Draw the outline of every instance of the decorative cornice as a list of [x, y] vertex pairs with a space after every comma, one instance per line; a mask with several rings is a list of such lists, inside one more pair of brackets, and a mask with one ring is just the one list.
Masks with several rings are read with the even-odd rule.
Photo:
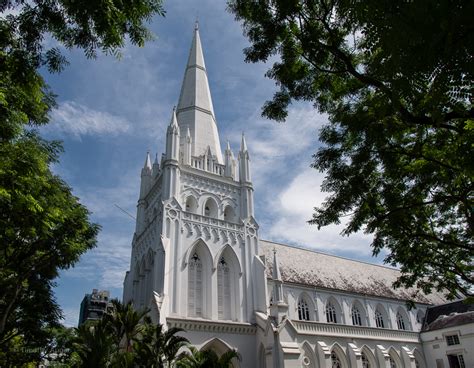
[[215, 321], [200, 319], [185, 319], [169, 317], [166, 319], [168, 327], [176, 327], [181, 328], [187, 331], [197, 331], [215, 333], [222, 333], [241, 334], [252, 335], [256, 334], [257, 326], [247, 323], [231, 322]]
[[181, 166], [181, 172], [183, 181], [191, 179], [209, 185], [217, 184], [224, 185], [228, 186], [227, 190], [231, 191], [236, 190], [240, 190], [240, 183], [233, 180], [233, 179], [221, 176], [208, 171], [201, 170], [194, 168], [190, 166]]

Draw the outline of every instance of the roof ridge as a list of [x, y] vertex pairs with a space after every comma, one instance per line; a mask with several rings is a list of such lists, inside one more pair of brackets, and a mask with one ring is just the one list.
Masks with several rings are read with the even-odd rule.
[[262, 239], [258, 239], [265, 242], [266, 242], [283, 246], [302, 250], [310, 252], [324, 255], [328, 256], [342, 259], [365, 264], [391, 270], [401, 272], [398, 268], [382, 265], [372, 263], [365, 261], [358, 260], [338, 255], [331, 254], [309, 248], [310, 247], [299, 245], [294, 245], [286, 244], [270, 240]]

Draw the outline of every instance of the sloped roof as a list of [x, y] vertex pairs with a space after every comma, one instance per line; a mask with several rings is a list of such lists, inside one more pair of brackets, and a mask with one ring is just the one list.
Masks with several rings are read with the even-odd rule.
[[412, 288], [408, 289], [402, 288], [393, 289], [392, 284], [400, 274], [399, 270], [392, 268], [344, 258], [315, 251], [276, 243], [263, 240], [259, 240], [260, 254], [265, 256], [267, 277], [271, 278], [273, 266], [273, 249], [277, 251], [281, 275], [284, 282], [301, 284], [310, 286], [361, 294], [405, 300], [412, 300], [419, 303], [434, 304], [446, 303], [446, 299], [441, 293], [435, 292], [429, 295], [420, 292], [414, 297], [416, 289]]
[[425, 317], [423, 331], [433, 330], [450, 327], [461, 325], [469, 323], [474, 323], [474, 303], [470, 303], [461, 300], [428, 308]]

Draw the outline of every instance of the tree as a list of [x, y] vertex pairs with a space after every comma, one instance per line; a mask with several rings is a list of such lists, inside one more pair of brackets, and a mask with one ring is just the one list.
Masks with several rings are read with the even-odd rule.
[[132, 306], [131, 302], [124, 304], [117, 299], [113, 299], [111, 302], [112, 306], [110, 311], [105, 314], [104, 320], [109, 331], [114, 340], [117, 349], [122, 345], [125, 351], [131, 350], [133, 340], [134, 340], [144, 331], [145, 326], [142, 322], [145, 318], [145, 322], [149, 322], [146, 317], [148, 310], [136, 311]]
[[34, 133], [28, 132], [11, 142], [1, 142], [0, 147], [0, 233], [0, 346], [2, 350], [7, 348], [9, 340], [22, 335], [22, 341], [31, 349], [43, 345], [47, 338], [47, 326], [56, 327], [61, 313], [53, 294], [54, 279], [58, 276], [59, 271], [73, 265], [83, 253], [95, 245], [98, 226], [90, 223], [88, 218], [89, 213], [71, 193], [70, 188], [58, 177], [50, 172], [49, 165], [56, 160], [60, 149], [56, 142], [47, 143]]
[[[98, 226], [90, 222], [89, 213], [72, 194], [70, 188], [50, 170], [50, 165], [58, 160], [61, 146], [58, 142], [46, 142], [31, 128], [48, 123], [50, 110], [55, 106], [54, 96], [40, 73], [41, 68], [54, 72], [60, 71], [68, 64], [60, 48], [82, 48], [89, 59], [95, 57], [98, 50], [118, 56], [126, 38], [133, 44], [141, 46], [152, 37], [145, 25], [154, 14], [165, 15], [160, 0], [151, 0], [95, 2], [45, 1], [11, 0], [0, 2], [0, 132], [0, 274], [0, 366], [21, 365], [28, 354], [21, 354], [22, 350], [36, 351], [36, 347], [45, 345], [52, 327], [57, 326], [61, 312], [55, 300], [52, 289], [59, 270], [66, 269], [75, 264], [83, 253], [95, 245]], [[15, 364], [10, 357], [20, 358]], [[33, 359], [38, 359], [39, 354], [33, 353]], [[57, 43], [56, 47], [45, 47]]]
[[177, 363], [177, 367], [182, 368], [225, 368], [232, 367], [232, 361], [236, 360], [240, 361], [241, 359], [240, 354], [235, 350], [230, 350], [226, 352], [219, 357], [214, 351], [210, 350], [205, 350], [201, 351], [196, 349], [195, 347], [191, 346], [190, 349], [191, 354], [184, 355]]
[[[125, 45], [126, 36], [133, 45], [143, 46], [152, 36], [146, 25], [154, 14], [163, 15], [162, 0], [141, 0], [124, 2], [116, 0], [98, 3], [89, 1], [83, 2], [75, 2], [59, 0], [48, 1], [40, 0], [27, 1], [19, 0], [11, 0], [0, 3], [0, 12], [4, 14], [0, 19], [0, 117], [2, 124], [0, 139], [10, 139], [21, 133], [23, 124], [42, 125], [48, 122], [48, 113], [54, 105], [54, 97], [38, 71], [43, 66], [51, 72], [60, 72], [68, 63], [61, 51], [61, 47], [83, 49], [88, 58], [95, 58], [98, 50], [108, 54], [119, 56], [121, 47]], [[44, 45], [55, 43], [58, 45], [49, 48]], [[53, 42], [45, 43], [45, 38], [51, 38]]]
[[114, 347], [113, 342], [114, 342], [113, 335], [111, 335], [107, 328], [107, 322], [104, 320], [100, 320], [95, 322], [87, 322], [79, 326], [76, 330], [77, 337], [75, 339], [73, 344], [74, 348], [74, 353], [79, 357], [77, 366], [82, 368], [97, 367], [106, 367], [112, 356]]
[[149, 322], [143, 332], [141, 337], [134, 345], [134, 352], [136, 357], [135, 361], [137, 366], [141, 366], [153, 368], [158, 368], [171, 367], [174, 362], [178, 359], [178, 351], [189, 343], [188, 339], [177, 334], [184, 331], [183, 329], [172, 327], [165, 331], [163, 331], [163, 326], [159, 324], [155, 325]]
[[311, 223], [321, 227], [349, 218], [342, 234], [347, 235], [362, 230], [373, 235], [372, 249], [376, 256], [384, 247], [389, 251], [384, 262], [401, 267], [401, 275], [394, 286], [418, 286], [422, 291], [443, 290], [452, 298], [459, 291], [470, 296], [474, 279], [473, 210], [474, 136], [474, 111], [472, 104], [474, 35], [471, 16], [474, 6], [472, 2], [439, 0], [431, 2], [378, 0], [357, 1], [339, 0], [265, 1], [229, 0], [229, 8], [243, 24], [243, 28], [252, 45], [244, 50], [247, 62], [267, 61], [271, 57], [280, 57], [267, 72], [266, 76], [275, 80], [279, 88], [271, 100], [264, 104], [263, 115], [278, 121], [285, 120], [289, 106], [293, 100], [310, 101], [320, 112], [328, 114], [329, 123], [320, 130], [319, 139], [322, 144], [314, 156], [313, 167], [327, 174], [321, 188], [330, 194], [321, 206], [316, 207]]

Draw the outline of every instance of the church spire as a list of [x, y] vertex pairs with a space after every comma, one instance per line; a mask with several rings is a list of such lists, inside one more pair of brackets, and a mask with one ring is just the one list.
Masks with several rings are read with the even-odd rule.
[[194, 34], [188, 59], [178, 104], [176, 112], [178, 123], [183, 133], [189, 128], [192, 141], [192, 156], [199, 156], [203, 155], [209, 146], [211, 149], [212, 155], [217, 157], [217, 161], [222, 164], [223, 160], [213, 106], [204, 59], [200, 37], [198, 24], [196, 23]]

